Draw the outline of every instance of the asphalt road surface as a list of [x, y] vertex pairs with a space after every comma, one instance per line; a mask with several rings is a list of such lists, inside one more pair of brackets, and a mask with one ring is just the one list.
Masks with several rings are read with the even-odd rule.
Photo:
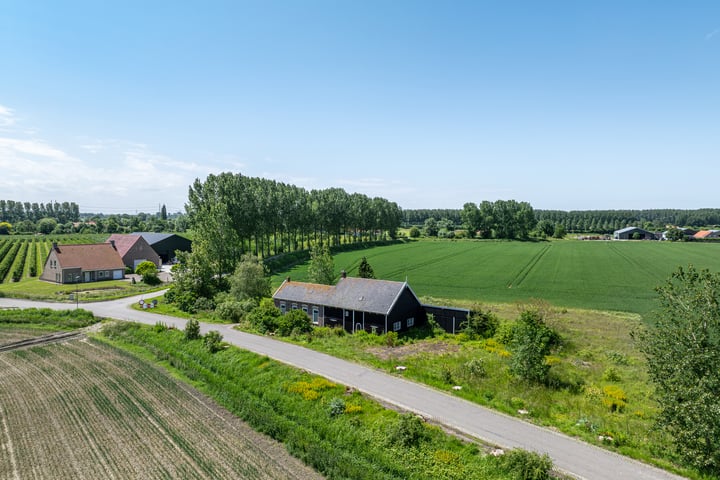
[[[218, 329], [228, 343], [325, 377], [335, 382], [355, 388], [382, 401], [413, 412], [464, 434], [504, 448], [520, 448], [548, 454], [557, 468], [579, 479], [592, 480], [659, 480], [684, 478], [577, 440], [567, 436], [485, 408], [457, 397], [387, 373], [267, 337], [240, 332], [227, 325], [201, 323], [201, 332]], [[81, 304], [82, 308], [92, 311], [97, 316], [137, 322], [153, 325], [161, 318], [156, 314], [131, 309], [129, 304], [139, 302], [140, 296], [114, 301]], [[0, 298], [0, 307], [47, 307], [55, 309], [75, 309], [75, 304], [59, 304], [4, 298]], [[183, 330], [186, 320], [164, 316], [161, 321]]]

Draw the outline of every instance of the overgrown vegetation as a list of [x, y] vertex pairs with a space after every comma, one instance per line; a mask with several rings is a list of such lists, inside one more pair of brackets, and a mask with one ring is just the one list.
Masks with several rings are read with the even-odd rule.
[[[487, 338], [467, 332], [452, 335], [423, 324], [406, 332], [377, 335], [365, 332], [346, 334], [342, 329], [314, 328], [311, 334], [291, 335], [289, 339], [298, 344], [343, 358], [364, 363], [447, 391], [482, 405], [543, 425], [550, 426], [594, 444], [676, 471], [693, 478], [706, 478], [690, 468], [679, 467], [682, 459], [671, 450], [671, 437], [653, 427], [658, 413], [642, 354], [631, 341], [630, 332], [644, 329], [639, 316], [594, 311], [557, 309], [544, 302], [535, 301], [515, 305], [467, 306], [499, 321], [494, 335]], [[540, 340], [542, 355], [535, 356], [529, 364], [531, 373], [536, 367], [543, 375], [527, 379], [513, 373], [513, 362], [516, 355], [513, 345], [524, 321], [532, 325], [530, 340]], [[434, 298], [432, 304], [445, 303]]]
[[290, 452], [331, 479], [347, 478], [360, 479], [433, 478], [458, 479], [502, 479], [521, 478], [506, 470], [504, 460], [485, 454], [472, 444], [465, 444], [414, 417], [402, 416], [386, 410], [357, 392], [350, 392], [341, 386], [248, 352], [230, 348], [212, 354], [199, 342], [184, 342], [182, 333], [171, 329], [158, 332], [151, 327], [122, 323], [107, 327], [102, 332], [114, 343], [155, 359], [194, 382], [201, 389], [258, 430], [284, 443]]

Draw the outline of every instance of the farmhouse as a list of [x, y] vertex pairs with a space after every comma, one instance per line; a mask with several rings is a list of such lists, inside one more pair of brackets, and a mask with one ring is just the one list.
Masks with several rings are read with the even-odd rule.
[[636, 239], [649, 240], [656, 240], [657, 238], [656, 234], [640, 228], [631, 226], [615, 231], [613, 235], [613, 240], [632, 240]]
[[163, 262], [169, 262], [176, 257], [176, 251], [191, 252], [191, 241], [184, 237], [174, 234], [163, 233], [143, 232], [135, 232], [131, 235], [137, 235], [142, 236], [145, 240], [160, 257]]
[[123, 279], [125, 267], [121, 258], [113, 243], [88, 244], [76, 245], [65, 245], [61, 246], [54, 242], [46, 260], [44, 270], [39, 279], [62, 284], [73, 283], [82, 283], [109, 280]]
[[133, 269], [133, 272], [139, 263], [145, 261], [150, 261], [158, 267], [162, 264], [160, 257], [141, 235], [112, 234], [105, 243], [113, 243], [122, 259], [125, 266]]
[[347, 277], [343, 271], [340, 281], [333, 286], [291, 281], [288, 277], [273, 295], [274, 304], [284, 313], [293, 309], [301, 309], [311, 317], [313, 324], [320, 326], [341, 327], [350, 332], [363, 331], [379, 333], [404, 330], [426, 320], [425, 310], [407, 282], [403, 282]]

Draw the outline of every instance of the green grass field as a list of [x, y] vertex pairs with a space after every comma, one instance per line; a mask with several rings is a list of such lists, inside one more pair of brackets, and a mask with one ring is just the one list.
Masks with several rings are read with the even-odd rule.
[[[337, 274], [343, 269], [355, 276], [360, 259], [366, 256], [378, 279], [407, 281], [419, 297], [490, 303], [505, 303], [539, 297], [557, 306], [604, 310], [626, 311], [646, 315], [656, 307], [655, 287], [662, 284], [677, 267], [690, 264], [715, 271], [720, 270], [720, 244], [692, 243], [586, 241], [564, 240], [549, 242], [441, 241], [420, 241], [407, 244], [379, 247], [361, 251], [340, 253], [334, 257]], [[307, 278], [307, 265], [299, 265], [273, 277], [273, 285], [278, 286], [287, 275], [299, 282]]]

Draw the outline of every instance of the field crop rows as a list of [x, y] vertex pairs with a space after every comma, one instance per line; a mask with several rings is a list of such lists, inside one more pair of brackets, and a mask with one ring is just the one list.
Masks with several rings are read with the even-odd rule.
[[[634, 312], [645, 315], [655, 307], [655, 287], [662, 284], [677, 267], [690, 265], [720, 271], [720, 244], [653, 242], [585, 242], [568, 240], [552, 242], [441, 241], [422, 241], [406, 244], [378, 247], [360, 252], [344, 252], [334, 257], [337, 272], [344, 269], [351, 275], [356, 275], [359, 259], [364, 255], [373, 268], [377, 278], [409, 282], [414, 291], [421, 297], [484, 302], [511, 302], [533, 298], [542, 298], [557, 306]], [[300, 281], [307, 278], [306, 265], [300, 265], [287, 272], [281, 272], [272, 279], [277, 286], [288, 274], [294, 279]]]
[[0, 237], [0, 283], [18, 282], [24, 279], [39, 276], [42, 272], [46, 258], [54, 241], [63, 244], [95, 243], [103, 241], [104, 237], [81, 235], [69, 235], [65, 236], [51, 237], [17, 236]]
[[75, 479], [114, 478], [168, 479], [173, 478], [319, 478], [317, 474], [289, 455], [282, 446], [255, 432], [195, 391], [174, 380], [154, 367], [111, 347], [91, 341], [74, 341], [0, 354], [0, 478], [71, 478]]

